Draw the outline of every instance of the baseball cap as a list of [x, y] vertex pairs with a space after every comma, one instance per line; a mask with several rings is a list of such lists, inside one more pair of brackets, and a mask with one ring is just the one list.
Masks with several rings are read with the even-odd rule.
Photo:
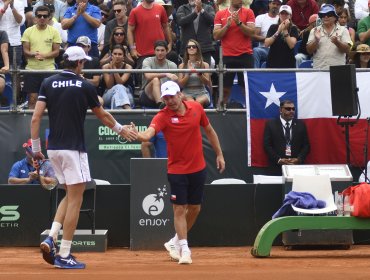
[[279, 10], [279, 14], [284, 11], [288, 13], [290, 15], [292, 15], [292, 10], [290, 6], [286, 5], [282, 5]]
[[77, 46], [72, 46], [67, 48], [63, 56], [67, 56], [65, 57], [70, 61], [74, 61], [86, 59], [87, 60], [92, 60], [92, 58], [91, 57], [86, 55], [84, 50], [81, 47]]
[[85, 46], [91, 46], [91, 40], [86, 36], [80, 36], [79, 38], [78, 36], [78, 40], [77, 38], [76, 44], [81, 44]]
[[330, 4], [326, 4], [322, 6], [318, 14], [318, 15], [321, 19], [324, 15], [331, 13], [332, 14], [338, 19], [338, 15], [337, 14], [334, 6]]
[[171, 81], [167, 81], [161, 85], [161, 98], [168, 95], [173, 96], [177, 94], [177, 93], [181, 91], [179, 85], [175, 82]]
[[318, 14], [312, 14], [309, 18], [308, 23], [309, 21], [309, 24], [313, 23], [314, 21], [315, 23], [318, 17]]

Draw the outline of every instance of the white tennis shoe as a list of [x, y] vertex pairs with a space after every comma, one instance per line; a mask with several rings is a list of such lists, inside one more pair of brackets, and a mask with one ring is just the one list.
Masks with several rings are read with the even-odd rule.
[[191, 264], [192, 262], [191, 256], [191, 252], [189, 251], [184, 251], [183, 253], [182, 251], [181, 258], [179, 260], [178, 264]]
[[164, 242], [164, 246], [168, 252], [171, 259], [171, 260], [178, 261], [180, 260], [180, 252], [179, 248], [177, 248], [171, 238], [171, 240], [165, 243]]

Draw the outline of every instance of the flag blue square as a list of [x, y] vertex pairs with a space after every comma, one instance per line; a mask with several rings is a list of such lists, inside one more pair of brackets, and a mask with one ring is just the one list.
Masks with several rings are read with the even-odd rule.
[[249, 95], [247, 92], [247, 98], [249, 98], [250, 119], [267, 119], [279, 117], [279, 110], [280, 102], [284, 100], [289, 100], [297, 105], [297, 85], [295, 72], [285, 72], [281, 73], [275, 72], [248, 72], [247, 74]]

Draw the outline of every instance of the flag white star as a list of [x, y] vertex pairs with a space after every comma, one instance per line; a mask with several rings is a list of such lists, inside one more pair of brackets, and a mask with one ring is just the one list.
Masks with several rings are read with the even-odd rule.
[[266, 100], [265, 109], [271, 105], [273, 103], [277, 105], [278, 106], [280, 106], [280, 97], [281, 97], [287, 92], [276, 92], [276, 90], [273, 83], [272, 82], [271, 87], [269, 92], [261, 92], [259, 93], [268, 99]]

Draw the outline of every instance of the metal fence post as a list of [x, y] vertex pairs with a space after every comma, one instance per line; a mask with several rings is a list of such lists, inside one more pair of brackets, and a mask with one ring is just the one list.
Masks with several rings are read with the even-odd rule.
[[17, 111], [17, 99], [19, 92], [19, 85], [20, 81], [19, 76], [19, 71], [17, 63], [17, 56], [22, 54], [20, 52], [18, 55], [17, 50], [17, 48], [13, 48], [12, 66], [11, 73], [12, 82], [13, 96], [13, 108], [10, 109], [13, 111]]
[[218, 93], [217, 111], [222, 111], [224, 110], [223, 101], [223, 94], [224, 82], [224, 78], [223, 80], [225, 68], [223, 62], [222, 46], [220, 44], [219, 51], [219, 63], [217, 68], [218, 78]]

